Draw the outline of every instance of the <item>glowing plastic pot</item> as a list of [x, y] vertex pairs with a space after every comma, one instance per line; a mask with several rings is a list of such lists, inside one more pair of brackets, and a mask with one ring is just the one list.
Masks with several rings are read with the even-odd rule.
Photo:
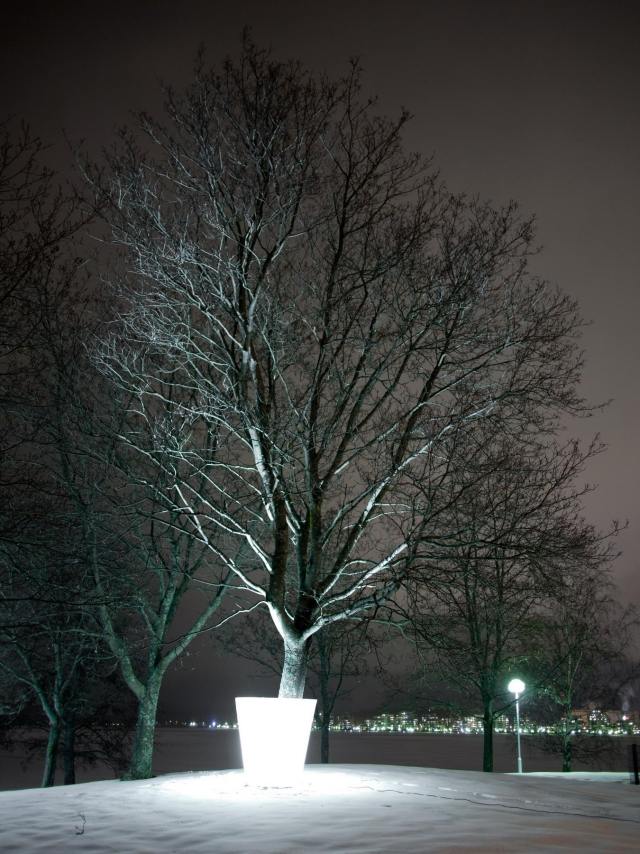
[[267, 786], [292, 786], [298, 782], [303, 772], [316, 701], [309, 699], [239, 697], [236, 701], [236, 707], [244, 770], [249, 781], [253, 784]]

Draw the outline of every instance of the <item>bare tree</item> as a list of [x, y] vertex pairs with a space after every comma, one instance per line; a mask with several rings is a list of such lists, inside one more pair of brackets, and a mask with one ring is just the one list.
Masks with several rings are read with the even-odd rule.
[[[495, 718], [513, 705], [506, 688], [509, 674], [525, 676], [529, 683], [536, 672], [537, 662], [548, 639], [540, 614], [574, 579], [584, 577], [584, 568], [603, 573], [614, 554], [610, 541], [617, 528], [602, 536], [580, 517], [580, 500], [587, 488], [575, 483], [586, 461], [602, 448], [595, 442], [585, 452], [574, 442], [561, 447], [529, 437], [526, 431], [516, 440], [504, 436], [499, 423], [491, 428], [487, 421], [482, 431], [451, 452], [449, 459], [456, 473], [450, 480], [451, 497], [442, 526], [447, 535], [439, 541], [427, 538], [417, 546], [408, 600], [404, 609], [405, 630], [426, 654], [426, 661], [446, 683], [475, 698], [482, 706], [484, 737], [483, 770], [493, 771], [493, 735]], [[429, 489], [423, 499], [431, 504], [433, 496]]]
[[175, 517], [169, 514], [160, 522], [152, 517], [157, 508], [148, 499], [144, 505], [144, 515], [128, 533], [124, 562], [119, 565], [94, 564], [94, 578], [100, 603], [98, 610], [105, 639], [119, 663], [124, 682], [139, 701], [132, 757], [126, 776], [129, 780], [151, 777], [157, 706], [163, 679], [166, 673], [201, 632], [211, 628], [211, 623], [223, 600], [226, 589], [225, 581], [211, 564], [211, 552], [180, 530]]
[[[78, 711], [69, 704], [77, 699], [78, 676], [86, 671], [87, 652], [100, 646], [102, 659], [111, 658], [137, 702], [135, 734], [127, 776], [134, 778], [150, 777], [158, 697], [165, 673], [201, 631], [208, 627], [224, 596], [225, 585], [208, 549], [181, 530], [178, 519], [155, 499], [162, 470], [149, 473], [131, 465], [128, 453], [120, 448], [116, 427], [126, 416], [116, 401], [101, 394], [98, 381], [85, 386], [92, 369], [85, 362], [79, 327], [73, 325], [71, 338], [53, 336], [45, 378], [49, 391], [41, 393], [37, 416], [47, 419], [35, 432], [37, 439], [20, 446], [19, 464], [30, 464], [39, 477], [24, 483], [32, 505], [25, 499], [19, 540], [5, 546], [4, 554], [14, 553], [23, 565], [29, 555], [31, 570], [16, 569], [19, 586], [3, 586], [1, 621], [6, 634], [20, 612], [33, 612], [20, 636], [5, 637], [5, 650], [17, 655], [26, 674], [19, 681], [35, 690], [51, 723], [47, 780], [53, 780], [58, 732], [65, 730], [65, 756], [70, 755], [69, 739], [75, 729], [68, 724]], [[42, 575], [48, 565], [65, 559], [65, 578]], [[73, 561], [64, 552], [70, 541], [69, 530], [74, 532]], [[49, 317], [48, 330], [55, 330], [54, 317]], [[104, 678], [94, 666], [92, 677]]]
[[[0, 476], [3, 486], [0, 516], [3, 586], [0, 596], [0, 670], [10, 677], [14, 696], [25, 685], [24, 697], [36, 695], [51, 725], [44, 781], [53, 780], [58, 739], [63, 736], [65, 757], [73, 756], [73, 740], [84, 690], [97, 694], [90, 677], [102, 680], [106, 670], [89, 667], [89, 652], [99, 646], [103, 658], [113, 654], [139, 705], [130, 776], [150, 776], [156, 709], [163, 675], [215, 613], [225, 590], [209, 550], [182, 534], [170, 507], [158, 505], [158, 482], [163, 470], [143, 471], [144, 457], [137, 458], [135, 467], [119, 439], [119, 429], [127, 417], [127, 398], [116, 397], [87, 359], [86, 340], [107, 315], [95, 281], [80, 274], [84, 264], [77, 201], [57, 188], [55, 176], [41, 164], [45, 148], [24, 129], [16, 137], [7, 130], [0, 135], [0, 300], [3, 308], [0, 362]], [[190, 595], [192, 623], [179, 609]], [[154, 440], [137, 428], [139, 442]], [[73, 777], [73, 764], [66, 760], [68, 781]], [[73, 561], [64, 548], [73, 539]]]
[[36, 537], [27, 537], [16, 547], [1, 546], [0, 551], [0, 681], [6, 689], [0, 715], [10, 715], [14, 724], [25, 718], [37, 726], [40, 719], [45, 720], [46, 738], [36, 735], [23, 739], [17, 730], [15, 740], [32, 755], [43, 756], [42, 786], [53, 786], [57, 767], [62, 759], [64, 784], [76, 783], [76, 760], [92, 764], [99, 756], [103, 761], [119, 762], [130, 741], [121, 729], [115, 741], [109, 728], [115, 714], [122, 716], [125, 710], [118, 694], [107, 702], [102, 686], [115, 687], [114, 674], [117, 665], [102, 638], [92, 601], [88, 601], [90, 586], [82, 576], [86, 569], [81, 542], [70, 533], [74, 527], [53, 523]]
[[[3, 544], [0, 550], [0, 672], [27, 701], [35, 702], [47, 720], [48, 733], [42, 781], [43, 786], [53, 785], [60, 744], [64, 759], [64, 783], [75, 782], [75, 737], [77, 720], [86, 711], [88, 704], [88, 687], [92, 680], [98, 680], [109, 671], [107, 650], [100, 643], [94, 614], [87, 604], [86, 586], [83, 582], [82, 561], [78, 540], [68, 526], [70, 516], [51, 504], [48, 528], [43, 531], [38, 513], [33, 517], [30, 529], [23, 530], [21, 543]], [[35, 500], [42, 501], [42, 496], [35, 494]]]
[[[59, 187], [56, 176], [44, 163], [46, 148], [25, 126], [8, 121], [0, 125], [0, 486], [0, 670], [10, 682], [14, 695], [22, 704], [35, 695], [49, 721], [49, 739], [43, 785], [52, 784], [60, 729], [65, 729], [65, 742], [71, 743], [70, 708], [82, 699], [77, 685], [79, 671], [93, 668], [94, 638], [80, 640], [80, 626], [85, 625], [89, 615], [74, 608], [80, 579], [70, 580], [76, 555], [62, 520], [69, 521], [68, 509], [51, 474], [43, 429], [50, 413], [46, 390], [43, 336], [54, 316], [50, 306], [56, 302], [58, 315], [65, 314], [64, 299], [77, 275], [80, 261], [69, 249], [83, 221], [76, 201]], [[61, 585], [62, 575], [67, 579], [66, 590]]]
[[[376, 115], [374, 102], [362, 97], [358, 66], [337, 82], [316, 78], [295, 62], [279, 62], [246, 41], [239, 61], [210, 72], [200, 60], [193, 83], [182, 96], [167, 90], [166, 125], [141, 114], [138, 137], [125, 133], [103, 169], [87, 167], [87, 176], [122, 259], [122, 274], [112, 276], [121, 308], [98, 353], [102, 370], [135, 398], [138, 422], [152, 425], [158, 446], [142, 450], [150, 462], [170, 473], [164, 497], [193, 533], [232, 572], [250, 603], [265, 605], [284, 643], [280, 696], [297, 697], [303, 694], [309, 645], [314, 634], [338, 621], [359, 619], [398, 591], [407, 568], [413, 536], [405, 496], [418, 468], [438, 483], [446, 437], [499, 411], [505, 425], [535, 406], [541, 430], [553, 413], [581, 408], [574, 389], [581, 369], [575, 341], [580, 324], [574, 302], [533, 278], [526, 264], [534, 246], [533, 222], [521, 219], [514, 204], [502, 209], [447, 193], [426, 161], [401, 149], [406, 113], [394, 121]], [[252, 561], [237, 562], [238, 542], [249, 548]]]
[[352, 623], [343, 621], [332, 623], [315, 634], [309, 665], [312, 689], [317, 697], [316, 720], [320, 735], [320, 761], [328, 764], [330, 755], [330, 728], [337, 701], [354, 690], [354, 683], [371, 673], [374, 666], [380, 671], [384, 639], [381, 632], [362, 619]]
[[[164, 467], [150, 468], [142, 454], [134, 458], [119, 437], [127, 429], [128, 399], [110, 394], [101, 377], [94, 374], [84, 346], [92, 326], [79, 320], [70, 337], [61, 334], [50, 341], [52, 361], [47, 376], [57, 389], [49, 421], [50, 461], [62, 490], [72, 507], [83, 544], [83, 562], [88, 576], [87, 598], [97, 625], [96, 631], [114, 658], [126, 687], [133, 693], [137, 704], [132, 753], [126, 775], [130, 780], [151, 777], [157, 707], [164, 675], [200, 633], [209, 627], [226, 593], [225, 575], [209, 548], [184, 532], [184, 518], [163, 500], [167, 477]], [[137, 424], [136, 437], [138, 449], [155, 440]], [[94, 378], [87, 388], [87, 377]]]
[[576, 737], [575, 709], [597, 700], [607, 708], [613, 708], [624, 688], [638, 673], [638, 665], [630, 661], [629, 652], [634, 649], [633, 640], [639, 625], [637, 612], [631, 607], [624, 608], [616, 601], [609, 573], [594, 572], [588, 567], [564, 579], [555, 596], [545, 607], [540, 619], [545, 641], [540, 651], [540, 660], [537, 664], [539, 705], [543, 707], [554, 727], [554, 732], [546, 738], [546, 748], [562, 757], [562, 770], [570, 773], [574, 759], [588, 761], [603, 752], [603, 743], [595, 739], [582, 740]]

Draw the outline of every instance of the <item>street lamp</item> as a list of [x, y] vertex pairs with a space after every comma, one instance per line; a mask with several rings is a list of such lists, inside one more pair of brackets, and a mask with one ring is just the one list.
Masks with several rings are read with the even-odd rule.
[[520, 774], [523, 772], [521, 751], [520, 730], [519, 703], [519, 696], [525, 691], [525, 684], [522, 680], [515, 678], [508, 683], [508, 690], [515, 695], [516, 721], [517, 745], [517, 770]]

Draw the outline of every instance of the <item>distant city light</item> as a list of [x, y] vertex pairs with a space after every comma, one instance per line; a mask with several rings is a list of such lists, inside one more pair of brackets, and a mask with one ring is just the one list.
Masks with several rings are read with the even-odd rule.
[[[482, 735], [484, 726], [482, 715], [472, 714], [461, 715], [428, 709], [421, 713], [406, 712], [384, 712], [371, 717], [357, 718], [347, 714], [332, 716], [329, 728], [331, 732], [400, 735], [438, 734], [445, 735]], [[598, 735], [598, 730], [603, 730], [609, 735], [622, 737], [640, 735], [640, 711], [602, 710], [592, 704], [587, 707], [574, 709], [567, 717], [542, 724], [531, 719], [524, 715], [520, 716], [521, 732], [528, 735], [543, 735], [563, 732], [572, 735]], [[158, 726], [181, 727], [194, 727], [218, 731], [226, 731], [238, 729], [235, 721], [216, 720], [204, 721], [170, 719], [159, 722]], [[515, 728], [513, 719], [504, 713], [494, 718], [494, 730], [496, 734], [513, 733]], [[114, 722], [109, 726], [123, 726]]]

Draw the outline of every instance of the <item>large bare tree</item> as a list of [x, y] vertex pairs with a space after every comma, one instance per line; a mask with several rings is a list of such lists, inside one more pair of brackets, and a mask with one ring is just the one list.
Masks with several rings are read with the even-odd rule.
[[542, 430], [553, 413], [581, 407], [574, 388], [581, 368], [575, 340], [580, 324], [573, 301], [531, 276], [527, 264], [534, 245], [532, 222], [521, 219], [514, 204], [501, 208], [449, 194], [423, 158], [403, 153], [402, 133], [409, 116], [386, 119], [362, 93], [358, 66], [336, 83], [314, 76], [295, 62], [280, 62], [246, 41], [239, 60], [210, 71], [200, 59], [193, 84], [181, 95], [168, 90], [164, 122], [142, 114], [135, 130], [125, 133], [101, 168], [87, 167], [87, 176], [118, 253], [110, 280], [117, 293], [119, 317], [104, 334], [98, 357], [104, 372], [135, 397], [134, 418], [151, 427], [156, 446], [139, 449], [134, 428], [123, 438], [167, 473], [166, 500], [233, 575], [248, 602], [266, 606], [284, 643], [280, 696], [302, 696], [310, 638], [326, 625], [365, 614], [396, 593], [406, 572], [416, 523], [423, 533], [428, 520], [417, 521], [406, 502], [417, 470], [437, 484], [447, 466], [443, 446], [448, 436], [500, 411], [505, 427], [534, 407]]

